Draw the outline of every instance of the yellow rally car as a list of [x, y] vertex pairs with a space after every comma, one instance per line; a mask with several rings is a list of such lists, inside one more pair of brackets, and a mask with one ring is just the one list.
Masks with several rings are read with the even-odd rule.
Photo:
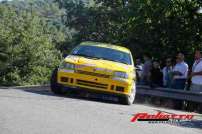
[[108, 93], [114, 95], [119, 96], [119, 100], [121, 103], [129, 105], [132, 104], [135, 98], [136, 88], [135, 80], [136, 78], [135, 73], [135, 69], [132, 56], [130, 50], [126, 48], [119, 46], [109, 44], [94, 42], [83, 42], [74, 49], [62, 62], [57, 69], [53, 71], [51, 79], [51, 89], [54, 93], [59, 94], [63, 93], [64, 90], [76, 89], [83, 90], [94, 91], [104, 93]]

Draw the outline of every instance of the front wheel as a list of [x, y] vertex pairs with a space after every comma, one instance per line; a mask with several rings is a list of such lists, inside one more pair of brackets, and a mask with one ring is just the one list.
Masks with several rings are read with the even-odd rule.
[[63, 93], [61, 87], [57, 82], [57, 78], [58, 68], [57, 68], [53, 70], [51, 77], [50, 83], [51, 91], [56, 94], [62, 94]]
[[136, 92], [136, 86], [134, 82], [133, 88], [132, 86], [131, 94], [127, 96], [124, 97], [120, 97], [119, 100], [121, 104], [130, 105], [132, 105], [134, 103]]

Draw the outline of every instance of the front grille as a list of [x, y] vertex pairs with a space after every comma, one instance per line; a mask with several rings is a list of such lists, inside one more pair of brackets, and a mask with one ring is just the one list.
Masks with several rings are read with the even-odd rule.
[[110, 78], [110, 75], [103, 74], [92, 72], [84, 71], [80, 70], [75, 71], [80, 74], [82, 74], [87, 75], [100, 77], [105, 78]]
[[68, 78], [66, 77], [61, 77], [61, 81], [64, 82], [68, 82]]
[[118, 86], [116, 86], [116, 91], [123, 92], [124, 92], [124, 87]]
[[90, 87], [94, 87], [103, 89], [107, 89], [108, 85], [109, 84], [104, 84], [96, 82], [87, 81], [83, 80], [78, 80], [75, 82], [79, 85], [87, 86]]

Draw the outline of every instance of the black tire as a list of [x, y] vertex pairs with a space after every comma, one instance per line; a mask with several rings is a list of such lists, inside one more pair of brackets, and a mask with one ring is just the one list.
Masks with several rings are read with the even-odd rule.
[[136, 85], [134, 84], [133, 88], [130, 95], [122, 97], [119, 97], [119, 101], [121, 104], [128, 105], [132, 105], [134, 103], [136, 92]]
[[50, 83], [51, 91], [56, 94], [60, 95], [63, 94], [61, 86], [57, 83], [57, 76], [58, 68], [57, 68], [53, 70], [51, 77]]

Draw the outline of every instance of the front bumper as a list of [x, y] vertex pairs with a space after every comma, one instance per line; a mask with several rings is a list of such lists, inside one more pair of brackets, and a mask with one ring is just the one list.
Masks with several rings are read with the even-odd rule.
[[64, 87], [68, 87], [72, 89], [77, 89], [84, 90], [93, 91], [110, 94], [123, 95], [129, 95], [131, 92], [133, 81], [133, 80], [126, 79], [128, 80], [116, 80], [109, 78], [102, 78], [100, 77], [87, 75], [75, 73], [73, 72], [66, 72], [59, 70], [58, 72], [57, 79], [57, 83], [63, 86]]

